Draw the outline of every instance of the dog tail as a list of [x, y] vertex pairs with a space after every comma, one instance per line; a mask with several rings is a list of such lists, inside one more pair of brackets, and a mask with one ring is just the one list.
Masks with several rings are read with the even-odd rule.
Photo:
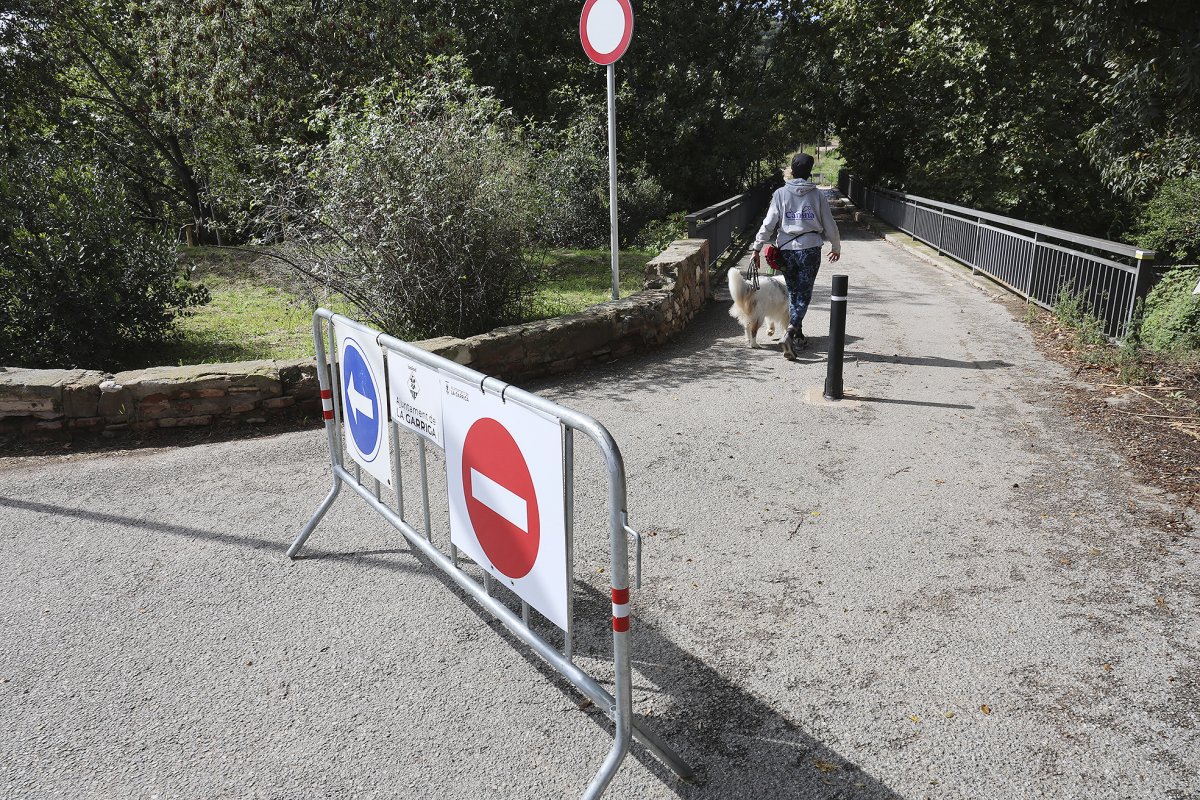
[[733, 301], [733, 305], [730, 310], [730, 315], [736, 318], [739, 317], [739, 309], [743, 314], [748, 313], [750, 305], [751, 295], [753, 291], [751, 284], [744, 278], [740, 270], [736, 267], [731, 267], [728, 272], [728, 286]]

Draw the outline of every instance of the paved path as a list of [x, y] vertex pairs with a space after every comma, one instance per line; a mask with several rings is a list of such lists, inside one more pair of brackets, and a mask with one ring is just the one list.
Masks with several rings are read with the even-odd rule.
[[[830, 273], [850, 274], [852, 298], [847, 384], [864, 398], [858, 408], [807, 406], [801, 398], [823, 380], [823, 338], [815, 337], [809, 360], [788, 364], [776, 349], [749, 350], [722, 302], [705, 311], [683, 339], [654, 353], [532, 387], [607, 423], [623, 450], [629, 473], [631, 522], [647, 534], [645, 585], [634, 598], [635, 710], [700, 768], [695, 784], [681, 784], [641, 750], [628, 759], [608, 796], [636, 798], [1196, 798], [1200, 793], [1197, 539], [1161, 534], [1152, 521], [1166, 500], [1136, 486], [1101, 441], [1055, 409], [1062, 371], [1036, 355], [1024, 326], [988, 295], [871, 237], [847, 229], [844, 261], [823, 267], [807, 331], [825, 330]], [[312, 539], [310, 557], [293, 563], [282, 552], [328, 485], [322, 433], [310, 432], [176, 449], [3, 460], [0, 473], [0, 796], [7, 798], [366, 798], [536, 798], [577, 796], [611, 743], [607, 723], [572, 691], [425, 568], [398, 537], [345, 494]], [[580, 611], [598, 621], [579, 637], [585, 661], [601, 672], [607, 619], [599, 460], [580, 446]]]

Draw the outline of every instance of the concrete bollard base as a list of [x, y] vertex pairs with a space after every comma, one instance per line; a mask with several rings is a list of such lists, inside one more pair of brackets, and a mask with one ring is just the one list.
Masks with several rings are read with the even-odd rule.
[[808, 405], [843, 408], [844, 409], [856, 409], [863, 405], [861, 401], [856, 399], [860, 394], [853, 389], [843, 388], [844, 398], [841, 400], [829, 400], [824, 395], [824, 385], [808, 387], [803, 394], [803, 402]]

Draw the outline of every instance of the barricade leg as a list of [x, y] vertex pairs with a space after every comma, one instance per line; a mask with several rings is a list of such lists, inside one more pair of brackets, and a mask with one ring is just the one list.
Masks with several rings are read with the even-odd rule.
[[309, 536], [315, 529], [325, 514], [336, 499], [340, 491], [342, 483], [339, 477], [335, 476], [331, 490], [308, 521], [287, 551], [288, 557], [294, 559], [297, 555]]
[[339, 494], [343, 481], [336, 468], [340, 465], [340, 447], [337, 435], [336, 424], [335, 403], [330, 372], [331, 367], [327, 360], [321, 328], [321, 317], [314, 313], [313, 322], [314, 341], [316, 352], [317, 370], [327, 444], [333, 469], [332, 486], [329, 492], [288, 549], [287, 553], [288, 557], [294, 559]]

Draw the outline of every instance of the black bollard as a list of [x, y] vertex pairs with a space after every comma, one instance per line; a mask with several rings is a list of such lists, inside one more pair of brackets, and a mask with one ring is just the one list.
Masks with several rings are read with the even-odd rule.
[[827, 373], [823, 396], [829, 400], [843, 400], [843, 367], [845, 343], [845, 331], [847, 311], [848, 275], [834, 275], [832, 279], [830, 311], [830, 324]]

